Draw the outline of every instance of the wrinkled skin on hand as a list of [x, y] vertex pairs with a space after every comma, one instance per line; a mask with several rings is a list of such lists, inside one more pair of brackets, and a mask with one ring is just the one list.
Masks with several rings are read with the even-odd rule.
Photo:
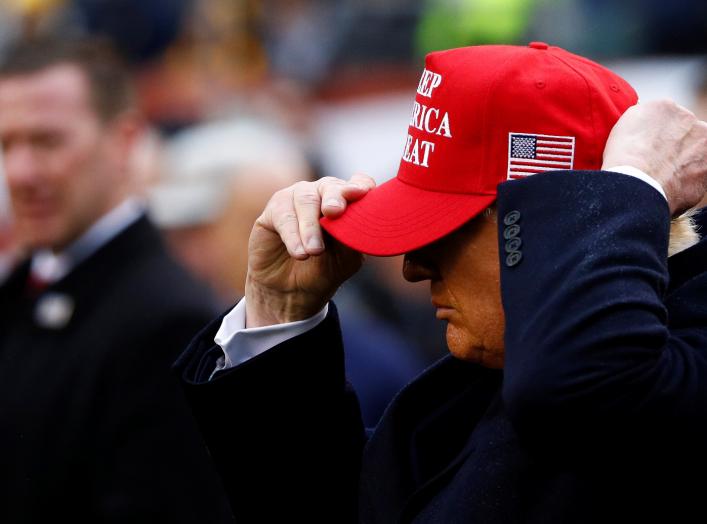
[[690, 111], [668, 100], [663, 100], [638, 104], [628, 109], [615, 125], [609, 137], [604, 152], [603, 169], [624, 165], [630, 165], [643, 171], [660, 183], [666, 194], [672, 217], [698, 204], [704, 197], [707, 190], [707, 123], [701, 121]]
[[336, 217], [343, 213], [348, 203], [362, 198], [376, 184], [371, 178], [363, 175], [356, 175], [348, 182], [328, 177], [315, 182], [301, 182], [275, 193], [253, 227], [249, 241], [249, 259], [246, 283], [246, 327], [255, 327], [306, 319], [321, 310], [342, 283], [356, 273], [363, 263], [363, 255], [350, 249], [329, 237], [326, 241], [318, 221], [321, 216]]

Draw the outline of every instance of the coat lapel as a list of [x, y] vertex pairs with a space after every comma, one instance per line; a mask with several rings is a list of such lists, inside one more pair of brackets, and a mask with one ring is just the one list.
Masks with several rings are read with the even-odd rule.
[[76, 323], [81, 321], [81, 317], [90, 312], [92, 306], [109, 287], [120, 280], [123, 271], [128, 269], [130, 264], [134, 262], [132, 256], [134, 252], [147, 253], [151, 256], [162, 256], [164, 249], [159, 234], [144, 215], [74, 268], [63, 278], [51, 284], [35, 296], [30, 296], [26, 291], [26, 284], [31, 264], [27, 261], [19, 266], [0, 289], [0, 307], [5, 311], [11, 311], [20, 304], [24, 304], [31, 308], [33, 320], [36, 327], [53, 331], [66, 330]]

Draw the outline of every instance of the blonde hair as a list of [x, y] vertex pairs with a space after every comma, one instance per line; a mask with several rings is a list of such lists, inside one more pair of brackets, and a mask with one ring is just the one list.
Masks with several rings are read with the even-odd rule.
[[688, 248], [698, 243], [700, 239], [696, 225], [693, 219], [696, 210], [692, 209], [681, 215], [671, 220], [668, 253], [669, 257]]

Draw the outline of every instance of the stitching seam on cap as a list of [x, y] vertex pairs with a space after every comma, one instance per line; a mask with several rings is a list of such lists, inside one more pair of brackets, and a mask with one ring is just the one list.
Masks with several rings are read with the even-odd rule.
[[[371, 232], [375, 232], [375, 236], [379, 238], [398, 238], [402, 241], [408, 237], [418, 235], [422, 231], [429, 229], [438, 219], [440, 215], [431, 215], [427, 217], [429, 220], [415, 225], [415, 231], [410, 231], [411, 224], [407, 224], [392, 228], [377, 228], [369, 226], [365, 217], [359, 215], [357, 218], [362, 227], [357, 227], [358, 232], [363, 234]], [[452, 209], [448, 209], [445, 215], [449, 218], [452, 214], [453, 229], [460, 226], [456, 223], [460, 220], [462, 224], [474, 217], [468, 217], [459, 212], [464, 210], [464, 206], [456, 206]], [[407, 234], [401, 235], [401, 231]]]
[[[439, 208], [440, 205], [444, 206], [457, 201], [459, 197], [455, 194], [443, 193], [433, 193], [437, 196], [432, 204], [422, 196], [419, 200], [420, 204], [414, 207], [410, 207], [406, 213], [398, 213], [396, 216], [397, 221], [406, 221], [411, 222], [423, 215], [425, 217], [428, 210], [433, 211]], [[351, 205], [348, 212], [359, 214], [358, 205]], [[374, 223], [387, 223], [387, 221], [376, 221], [372, 215], [367, 215], [372, 219]], [[388, 204], [389, 208], [392, 204]], [[465, 197], [464, 201], [468, 200]]]
[[[550, 55], [564, 64], [579, 76], [587, 87], [589, 98], [589, 109], [592, 128], [593, 139], [591, 145], [593, 149], [596, 145], [597, 134], [594, 114], [594, 103], [592, 90], [585, 76], [581, 73], [570, 63], [562, 57], [552, 54]], [[589, 158], [597, 158], [599, 153], [598, 151], [590, 151]], [[577, 157], [576, 144], [575, 146], [575, 160]]]
[[495, 196], [497, 192], [487, 192], [477, 191], [473, 192], [459, 191], [443, 191], [430, 189], [398, 178], [398, 182], [399, 182], [413, 188], [424, 191], [434, 193], [440, 194], [455, 195], [478, 196]]
[[447, 203], [443, 202], [436, 203], [443, 205], [443, 211], [439, 212], [439, 206], [429, 207], [423, 210], [425, 214], [419, 213], [416, 220], [410, 220], [403, 217], [398, 217], [400, 222], [405, 222], [400, 225], [377, 221], [374, 217], [360, 213], [355, 207], [349, 209], [350, 216], [354, 217], [368, 229], [378, 231], [394, 232], [406, 230], [412, 227], [424, 227], [437, 220], [445, 211], [449, 212], [450, 210], [455, 211], [466, 206], [466, 202], [459, 202], [451, 201]]
[[[502, 73], [507, 73], [509, 63], [513, 59], [510, 57], [506, 57], [491, 81], [490, 81], [485, 94], [484, 106], [484, 111], [482, 117], [483, 130], [490, 131], [487, 122], [489, 122], [488, 113], [490, 110], [490, 105], [492, 93], [496, 91], [494, 88], [497, 84]], [[489, 145], [487, 143], [483, 143], [481, 148], [482, 154], [482, 169], [486, 168], [490, 171], [490, 167], [487, 163]], [[504, 182], [505, 177], [502, 173], [498, 173], [498, 183]], [[493, 144], [493, 137], [488, 138], [488, 133], [482, 133], [486, 140], [490, 140]], [[520, 53], [518, 53], [515, 60], [521, 60]]]

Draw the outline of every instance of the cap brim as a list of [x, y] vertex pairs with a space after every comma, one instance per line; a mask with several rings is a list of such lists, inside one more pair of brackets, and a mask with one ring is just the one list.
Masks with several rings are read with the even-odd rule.
[[343, 215], [335, 219], [323, 218], [319, 221], [323, 228], [337, 240], [356, 251], [377, 256], [393, 256], [416, 250], [439, 239], [455, 230], [490, 206], [496, 199], [496, 195], [480, 195], [436, 192], [417, 188], [394, 178], [372, 190], [360, 200], [349, 204]]

